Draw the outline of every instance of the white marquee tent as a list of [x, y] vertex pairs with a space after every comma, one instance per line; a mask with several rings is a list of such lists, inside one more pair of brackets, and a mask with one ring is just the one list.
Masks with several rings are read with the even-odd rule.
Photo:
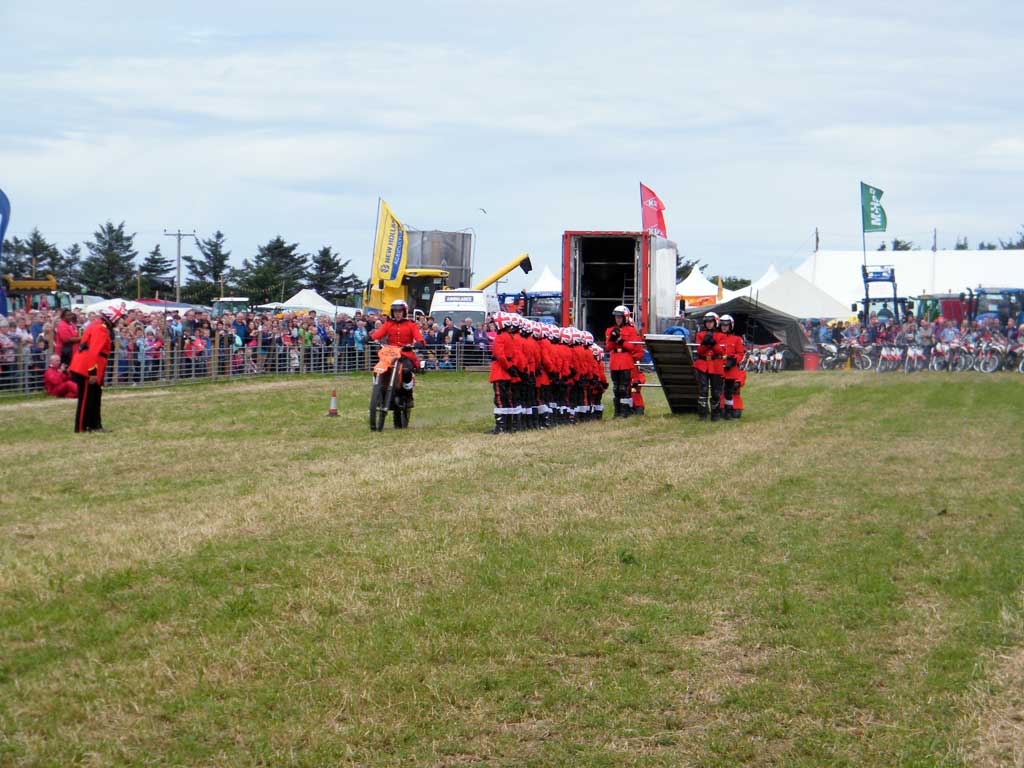
[[718, 292], [718, 288], [716, 284], [709, 281], [704, 276], [698, 269], [692, 269], [686, 279], [676, 285], [676, 293], [677, 297], [705, 297], [712, 296], [717, 297]]
[[283, 302], [274, 302], [258, 306], [259, 309], [269, 309], [277, 311], [304, 311], [314, 310], [319, 314], [323, 314], [331, 316], [345, 314], [353, 316], [357, 308], [334, 305], [315, 291], [311, 289], [303, 289]]
[[151, 305], [131, 300], [119, 298], [113, 298], [87, 304], [76, 304], [71, 307], [77, 312], [83, 312], [87, 315], [93, 313], [98, 313], [102, 310], [111, 307], [117, 309], [124, 305], [124, 311], [131, 311], [135, 310], [147, 313], [161, 313], [164, 311], [163, 307]]
[[739, 296], [748, 296], [756, 299], [759, 292], [773, 282], [780, 276], [773, 263], [761, 277], [754, 281], [748, 286], [734, 290], [727, 290], [723, 292], [723, 302]]
[[[890, 265], [894, 267], [898, 291], [901, 296], [914, 296], [924, 293], [959, 293], [970, 287], [1024, 287], [1024, 251], [1016, 250], [968, 251], [958, 250], [949, 251], [913, 250], [909, 251], [868, 251], [867, 256], [868, 265]], [[801, 276], [839, 301], [847, 304], [863, 299], [864, 291], [861, 270], [863, 259], [863, 251], [819, 251], [810, 255], [794, 270]]]
[[560, 279], [555, 276], [548, 266], [545, 265], [541, 273], [533, 284], [527, 289], [527, 293], [561, 293], [562, 289], [562, 284]]
[[752, 296], [758, 303], [763, 303], [780, 311], [798, 318], [845, 318], [851, 315], [850, 304], [843, 304], [793, 271], [789, 269]]

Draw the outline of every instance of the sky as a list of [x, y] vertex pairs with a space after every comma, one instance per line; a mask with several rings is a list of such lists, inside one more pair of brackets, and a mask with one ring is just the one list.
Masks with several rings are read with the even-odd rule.
[[[958, 236], [976, 241], [1008, 239], [1024, 226], [1024, 116], [1017, 101], [1024, 74], [1024, 4], [1005, 2], [822, 2], [756, 3], [460, 1], [368, 3], [254, 0], [244, 3], [10, 2], [0, 4], [0, 185], [13, 203], [9, 237], [38, 229], [62, 247], [85, 240], [105, 220], [124, 221], [142, 254], [159, 242], [173, 256], [175, 243], [162, 230], [224, 231], [235, 265], [277, 234], [308, 252], [331, 244], [362, 278], [369, 272], [378, 196], [410, 227], [476, 232], [476, 274], [483, 276], [523, 251], [559, 273], [561, 234], [566, 229], [633, 230], [640, 228], [639, 182], [645, 182], [663, 199], [669, 237], [712, 273], [757, 277], [770, 265], [793, 267], [812, 251], [816, 226], [824, 249], [860, 249], [859, 181], [884, 189], [890, 239], [896, 236], [929, 248], [934, 227], [940, 248], [952, 248]], [[534, 278], [516, 273], [507, 286], [517, 290]]]

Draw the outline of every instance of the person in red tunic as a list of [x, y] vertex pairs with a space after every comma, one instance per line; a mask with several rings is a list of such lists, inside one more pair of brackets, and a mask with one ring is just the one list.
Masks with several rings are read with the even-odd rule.
[[511, 396], [511, 371], [514, 366], [515, 354], [511, 335], [512, 331], [512, 323], [508, 314], [499, 312], [495, 316], [494, 320], [497, 331], [491, 351], [492, 359], [489, 380], [494, 389], [494, 411], [495, 425], [490, 434], [501, 434], [511, 431], [511, 418], [514, 411]]
[[735, 399], [738, 395], [743, 373], [740, 368], [744, 353], [744, 349], [742, 337], [735, 333], [733, 316], [726, 314], [719, 319], [719, 325], [724, 336], [724, 361], [723, 366], [724, 394], [724, 408], [723, 415], [726, 420], [739, 418], [742, 410], [742, 400], [740, 407], [736, 408]]
[[424, 339], [417, 323], [408, 318], [408, 304], [401, 299], [391, 302], [389, 319], [384, 322], [381, 327], [371, 333], [370, 338], [383, 344], [398, 346], [402, 348], [400, 360], [403, 386], [411, 405], [414, 383], [414, 371], [419, 365], [419, 361], [413, 349], [415, 344], [424, 345]]
[[100, 318], [90, 323], [83, 333], [80, 342], [75, 346], [73, 356], [69, 368], [72, 380], [77, 387], [77, 405], [75, 415], [75, 432], [110, 432], [102, 426], [101, 404], [102, 390], [108, 359], [111, 351], [114, 326], [121, 316], [121, 310], [106, 308], [100, 312]]
[[709, 415], [713, 422], [721, 419], [720, 403], [723, 383], [722, 378], [724, 371], [723, 363], [725, 335], [718, 330], [718, 315], [714, 312], [707, 312], [702, 321], [703, 329], [695, 337], [696, 344], [694, 365], [698, 387], [698, 417], [702, 420], [707, 419]]
[[631, 319], [629, 309], [622, 305], [614, 307], [613, 314], [614, 324], [606, 330], [605, 338], [606, 342], [605, 349], [609, 359], [615, 408], [614, 413], [615, 418], [632, 416], [632, 397], [630, 389], [633, 368], [643, 355], [642, 344], [634, 343], [641, 340]]
[[44, 373], [43, 378], [44, 390], [51, 396], [59, 398], [77, 398], [78, 389], [76, 384], [72, 381], [70, 375], [62, 364], [60, 355], [50, 355], [49, 366]]

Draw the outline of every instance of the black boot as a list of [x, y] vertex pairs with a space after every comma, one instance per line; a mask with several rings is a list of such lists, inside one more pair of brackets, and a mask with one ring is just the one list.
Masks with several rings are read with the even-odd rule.
[[704, 421], [708, 419], [708, 414], [705, 408], [699, 408], [697, 415], [699, 420]]
[[645, 408], [644, 406], [640, 406], [638, 407], [634, 407], [633, 411], [635, 415], [642, 416], [645, 414]]
[[714, 409], [711, 414], [710, 421], [715, 422], [720, 421], [722, 417], [722, 413], [720, 409]]
[[494, 428], [486, 432], [485, 434], [500, 434], [505, 432], [506, 428], [504, 424], [504, 416], [499, 414], [494, 414], [495, 423]]
[[742, 410], [734, 409], [733, 414], [733, 419], [738, 420], [740, 419], [742, 414]]

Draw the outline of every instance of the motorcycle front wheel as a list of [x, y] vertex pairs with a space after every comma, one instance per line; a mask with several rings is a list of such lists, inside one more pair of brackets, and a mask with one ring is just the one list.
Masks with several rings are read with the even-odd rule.
[[372, 385], [369, 412], [370, 429], [373, 431], [383, 431], [387, 413], [384, 407], [386, 388], [383, 384], [377, 382]]

